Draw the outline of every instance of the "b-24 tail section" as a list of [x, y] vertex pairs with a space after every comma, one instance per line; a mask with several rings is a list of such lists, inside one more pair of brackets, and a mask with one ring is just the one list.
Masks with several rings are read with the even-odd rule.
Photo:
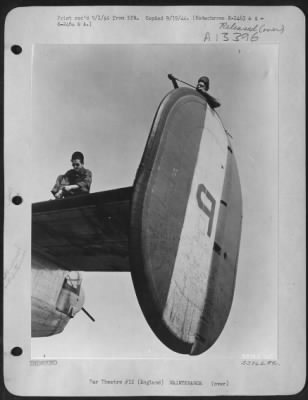
[[242, 200], [239, 176], [232, 146], [218, 115], [209, 105], [205, 97], [192, 89], [178, 88], [169, 93], [163, 100], [157, 110], [146, 147], [132, 187], [85, 195], [73, 198], [33, 204], [33, 258], [35, 254], [52, 259], [62, 268], [80, 271], [131, 271], [136, 294], [142, 311], [153, 332], [165, 345], [176, 352], [194, 355], [203, 353], [216, 341], [223, 329], [230, 311], [234, 292], [241, 233], [242, 215]]

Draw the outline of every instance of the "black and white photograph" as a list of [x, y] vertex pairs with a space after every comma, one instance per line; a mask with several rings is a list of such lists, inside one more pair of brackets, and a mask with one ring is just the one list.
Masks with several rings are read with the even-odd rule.
[[[293, 168], [303, 173], [295, 164], [284, 165], [282, 146], [286, 139], [281, 123], [288, 115], [282, 114], [281, 49], [273, 40], [265, 40], [266, 34], [282, 35], [286, 27], [266, 25], [266, 12], [250, 13], [259, 27], [256, 35], [240, 19], [237, 39], [230, 43], [229, 22], [216, 22], [225, 36], [218, 44], [208, 38], [217, 37], [208, 30], [202, 36], [203, 43], [176, 40], [175, 25], [162, 25], [169, 20], [165, 13], [154, 7], [152, 12], [104, 8], [99, 15], [90, 8], [76, 20], [74, 8], [54, 13], [58, 29], [65, 29], [63, 40], [49, 38], [33, 43], [20, 57], [27, 57], [27, 78], [24, 114], [13, 123], [8, 117], [7, 132], [22, 128], [22, 119], [27, 135], [6, 136], [8, 177], [12, 163], [19, 163], [23, 168], [12, 173], [7, 189], [11, 204], [7, 212], [7, 221], [16, 220], [21, 229], [17, 235], [10, 221], [6, 226], [8, 269], [5, 273], [5, 294], [7, 303], [13, 300], [13, 287], [20, 287], [23, 273], [26, 278], [22, 291], [25, 306], [19, 318], [27, 350], [15, 343], [15, 358], [28, 356], [28, 383], [16, 382], [14, 393], [44, 395], [150, 395], [279, 394], [287, 389], [279, 379], [276, 386], [264, 377], [278, 374], [286, 329], [283, 308], [283, 297], [287, 301], [289, 287], [303, 294], [296, 282], [301, 282], [303, 248], [296, 256], [299, 266], [286, 285], [283, 278], [290, 275], [281, 259], [287, 221], [282, 218], [289, 200], [281, 186], [281, 174]], [[119, 41], [80, 39], [75, 26], [92, 14], [104, 21], [110, 15], [136, 15], [136, 21], [144, 17], [144, 41], [123, 38], [128, 27], [123, 23]], [[160, 22], [168, 37], [156, 42], [147, 37], [147, 23], [158, 29]], [[229, 15], [223, 7], [220, 13], [187, 7], [186, 12], [194, 22], [197, 15]], [[293, 106], [294, 96], [288, 107], [291, 122], [298, 126], [298, 140], [302, 140], [302, 122], [296, 120]], [[7, 329], [14, 332], [8, 341], [11, 347], [18, 336], [17, 324], [8, 318]], [[7, 97], [7, 110], [18, 95], [16, 85], [9, 78], [10, 85], [14, 88]], [[302, 194], [300, 186], [297, 212], [302, 211]], [[302, 244], [303, 232], [299, 231], [293, 241]], [[45, 379], [52, 372], [60, 383], [56, 388], [54, 379]], [[78, 383], [64, 385], [65, 375]], [[294, 326], [304, 329], [300, 316]], [[300, 389], [300, 376], [293, 386]], [[286, 175], [286, 185], [295, 180]], [[17, 55], [11, 54], [10, 63], [15, 62]], [[27, 237], [27, 246], [23, 247], [23, 237]], [[14, 181], [21, 183], [15, 190]], [[103, 33], [109, 32], [104, 24]]]
[[[277, 206], [277, 52], [271, 45], [252, 50], [244, 46], [202, 48], [198, 46], [81, 46], [35, 46], [33, 61], [33, 180], [40, 183], [33, 188], [32, 241], [32, 336], [45, 339], [32, 339], [33, 356], [69, 357], [140, 356], [146, 351], [149, 357], [168, 356], [179, 353], [198, 354], [206, 350], [239, 355], [252, 352], [275, 358], [277, 345]], [[226, 332], [222, 332], [230, 310], [235, 286], [234, 307]], [[84, 307], [96, 321], [75, 313]], [[222, 349], [216, 341], [222, 333]], [[72, 295], [77, 287], [81, 294]]]

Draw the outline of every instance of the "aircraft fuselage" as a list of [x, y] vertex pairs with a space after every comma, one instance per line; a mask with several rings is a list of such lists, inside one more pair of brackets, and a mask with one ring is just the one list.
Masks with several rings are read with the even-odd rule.
[[32, 325], [32, 337], [37, 337], [50, 336], [62, 332], [70, 319], [74, 317], [76, 313], [80, 311], [84, 302], [84, 293], [81, 287], [81, 278], [79, 272], [71, 272], [59, 267], [56, 263], [33, 251], [32, 256], [32, 295], [31, 299]]

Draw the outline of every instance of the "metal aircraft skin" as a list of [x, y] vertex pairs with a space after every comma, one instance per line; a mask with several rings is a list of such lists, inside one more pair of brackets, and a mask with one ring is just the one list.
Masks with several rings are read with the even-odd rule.
[[61, 332], [69, 320], [83, 307], [84, 297], [81, 287], [81, 277], [77, 275], [79, 291], [69, 289], [67, 271], [130, 271], [139, 304], [147, 322], [159, 340], [170, 349], [179, 353], [194, 355], [202, 354], [217, 340], [225, 325], [231, 308], [235, 285], [242, 224], [242, 201], [240, 181], [232, 145], [216, 111], [211, 108], [206, 98], [195, 90], [177, 87], [165, 96], [158, 108], [133, 186], [125, 188], [33, 204], [32, 213], [32, 267], [33, 273], [32, 336], [45, 336]]
[[84, 302], [84, 292], [81, 286], [82, 279], [79, 272], [70, 272], [60, 268], [56, 264], [50, 260], [37, 254], [33, 253], [32, 262], [32, 295], [31, 299], [32, 321], [32, 337], [42, 337], [54, 335], [62, 332], [69, 321], [72, 318], [82, 309]]

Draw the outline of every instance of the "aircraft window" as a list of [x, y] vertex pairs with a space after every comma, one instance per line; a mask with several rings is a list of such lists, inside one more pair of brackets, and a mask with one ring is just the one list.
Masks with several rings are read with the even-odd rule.
[[81, 280], [79, 275], [74, 276], [72, 275], [68, 275], [65, 279], [63, 285], [63, 289], [66, 289], [78, 295], [79, 295], [80, 291], [81, 284]]
[[72, 311], [73, 310], [72, 305], [74, 302], [72, 294], [79, 296], [80, 292], [81, 284], [81, 278], [79, 273], [72, 272], [66, 276], [63, 283], [56, 305], [56, 309], [61, 312], [71, 317], [73, 316]]

